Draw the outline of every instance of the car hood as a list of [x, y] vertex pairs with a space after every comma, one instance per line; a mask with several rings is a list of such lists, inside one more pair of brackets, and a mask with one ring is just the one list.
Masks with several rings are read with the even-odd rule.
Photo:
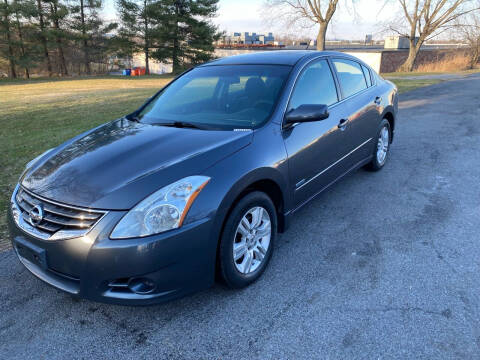
[[252, 140], [253, 132], [218, 131], [168, 127], [143, 124], [121, 119], [101, 126], [79, 136], [58, 147], [40, 159], [27, 170], [22, 179], [22, 186], [34, 193], [43, 197], [70, 205], [100, 209], [123, 210], [129, 209], [150, 194], [164, 186], [189, 175], [200, 175], [205, 169], [249, 144]]

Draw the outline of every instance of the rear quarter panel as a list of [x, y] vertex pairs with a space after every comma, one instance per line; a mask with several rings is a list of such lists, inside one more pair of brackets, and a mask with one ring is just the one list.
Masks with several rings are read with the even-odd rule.
[[397, 123], [398, 105], [399, 99], [398, 90], [395, 84], [385, 79], [381, 79], [379, 85], [381, 91], [383, 95], [382, 96], [383, 102], [382, 100], [381, 119], [386, 117], [388, 113], [393, 116], [392, 137], [393, 141], [393, 135], [395, 132]]

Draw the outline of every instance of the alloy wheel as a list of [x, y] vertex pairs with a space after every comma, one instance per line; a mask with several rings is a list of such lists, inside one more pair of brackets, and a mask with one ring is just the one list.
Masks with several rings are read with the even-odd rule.
[[380, 132], [380, 133], [377, 144], [377, 150], [376, 155], [378, 164], [381, 166], [385, 163], [390, 143], [390, 136], [388, 128], [385, 125]]
[[257, 206], [247, 211], [240, 221], [236, 229], [233, 247], [233, 258], [236, 269], [243, 274], [250, 274], [257, 270], [263, 262], [270, 245], [272, 227], [270, 217], [267, 211], [262, 207]]

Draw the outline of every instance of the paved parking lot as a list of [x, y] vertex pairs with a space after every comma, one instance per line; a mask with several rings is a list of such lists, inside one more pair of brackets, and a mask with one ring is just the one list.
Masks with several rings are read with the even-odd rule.
[[298, 213], [289, 231], [279, 238], [271, 264], [264, 277], [252, 286], [241, 291], [228, 290], [219, 285], [207, 291], [170, 303], [153, 307], [120, 307], [75, 300], [35, 279], [17, 261], [12, 251], [0, 252], [0, 359], [46, 358], [51, 359], [79, 358], [238, 359], [285, 359], [352, 358], [367, 359], [398, 358], [405, 359], [480, 358], [480, 235], [480, 75], [472, 76], [439, 84], [402, 95], [400, 117], [389, 163], [383, 171], [373, 174], [361, 170], [336, 185]]

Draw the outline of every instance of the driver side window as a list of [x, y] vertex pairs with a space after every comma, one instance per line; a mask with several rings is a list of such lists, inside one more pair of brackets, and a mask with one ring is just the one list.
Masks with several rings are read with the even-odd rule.
[[297, 81], [290, 100], [288, 110], [294, 109], [303, 104], [320, 104], [331, 105], [338, 102], [338, 97], [335, 82], [327, 60], [324, 59], [315, 61], [308, 65], [301, 73]]

